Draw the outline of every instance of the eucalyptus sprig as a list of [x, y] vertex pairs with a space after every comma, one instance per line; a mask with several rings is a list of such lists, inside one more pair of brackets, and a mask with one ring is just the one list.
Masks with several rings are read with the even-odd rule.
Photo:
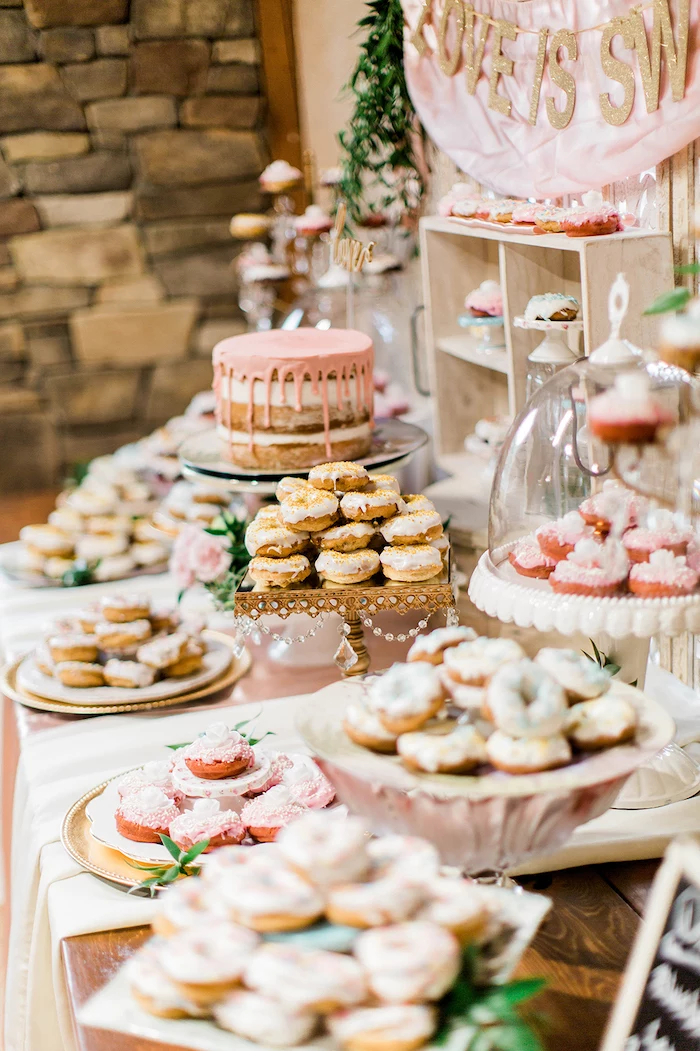
[[476, 953], [471, 945], [464, 951], [461, 971], [455, 983], [439, 1004], [440, 1025], [432, 1044], [444, 1047], [449, 1045], [450, 1051], [543, 1051], [543, 1046], [534, 1030], [519, 1014], [519, 1006], [540, 992], [545, 984], [544, 979], [525, 979], [500, 985], [480, 986], [474, 982]]
[[[275, 736], [275, 731], [267, 731], [260, 737], [255, 737], [253, 729], [247, 731], [242, 728], [254, 721], [260, 715], [260, 711], [253, 716], [234, 725], [232, 729], [240, 734], [248, 743], [252, 747], [260, 743], [266, 737], [270, 735]], [[182, 742], [184, 743], [167, 744], [167, 748], [175, 751], [188, 746], [191, 742]], [[204, 736], [205, 731], [198, 736]]]
[[[369, 211], [383, 212], [398, 205], [403, 212], [415, 212], [424, 190], [424, 182], [418, 161], [417, 149], [423, 130], [419, 123], [408, 92], [403, 65], [404, 18], [400, 0], [367, 0], [368, 14], [357, 24], [364, 37], [357, 64], [345, 89], [353, 97], [354, 107], [348, 129], [339, 133], [338, 138], [343, 151], [341, 159], [342, 173], [339, 189], [347, 203], [349, 219], [357, 223]], [[371, 204], [363, 204], [369, 196]]]
[[209, 846], [209, 839], [201, 840], [186, 851], [181, 850], [171, 838], [164, 834], [160, 834], [160, 840], [173, 859], [173, 864], [149, 866], [130, 861], [131, 867], [152, 874], [137, 885], [130, 889], [128, 893], [147, 890], [151, 897], [155, 896], [157, 889], [165, 886], [174, 881], [181, 876], [191, 876], [199, 874], [200, 866], [193, 864], [196, 860]]

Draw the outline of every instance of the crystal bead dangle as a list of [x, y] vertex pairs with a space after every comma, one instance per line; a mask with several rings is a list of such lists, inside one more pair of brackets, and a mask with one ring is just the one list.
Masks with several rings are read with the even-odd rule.
[[339, 668], [345, 672], [349, 671], [357, 662], [359, 658], [351, 646], [347, 638], [344, 635], [334, 655], [334, 661]]

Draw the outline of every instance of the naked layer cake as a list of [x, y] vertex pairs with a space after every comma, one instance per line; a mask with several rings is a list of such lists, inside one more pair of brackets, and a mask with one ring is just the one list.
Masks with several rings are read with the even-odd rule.
[[276, 330], [227, 338], [214, 346], [213, 357], [217, 431], [225, 443], [227, 457], [240, 467], [288, 470], [306, 468], [325, 461], [353, 460], [366, 454], [371, 445], [373, 393], [373, 345], [370, 338], [355, 330], [306, 328], [292, 331]]

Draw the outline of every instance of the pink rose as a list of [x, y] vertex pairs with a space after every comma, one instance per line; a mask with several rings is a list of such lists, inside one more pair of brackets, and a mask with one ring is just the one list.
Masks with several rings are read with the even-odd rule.
[[184, 590], [192, 586], [195, 582], [195, 575], [190, 560], [190, 548], [194, 534], [201, 532], [198, 528], [188, 524], [182, 528], [175, 541], [173, 546], [169, 563], [169, 568], [175, 578], [179, 590]]
[[231, 561], [231, 555], [226, 549], [229, 542], [227, 537], [210, 535], [203, 530], [196, 530], [196, 535], [192, 539], [189, 549], [190, 566], [197, 580], [203, 583], [210, 583], [218, 580], [224, 576], [230, 567]]

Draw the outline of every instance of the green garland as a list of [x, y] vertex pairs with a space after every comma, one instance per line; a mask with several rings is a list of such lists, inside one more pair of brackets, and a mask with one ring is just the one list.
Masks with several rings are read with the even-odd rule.
[[[425, 189], [416, 152], [417, 139], [423, 134], [408, 93], [403, 64], [403, 44], [404, 18], [400, 0], [368, 0], [369, 13], [358, 23], [358, 29], [366, 32], [358, 63], [346, 88], [354, 97], [354, 110], [348, 130], [340, 132], [338, 138], [343, 151], [341, 160], [343, 173], [339, 189], [347, 204], [349, 218], [356, 223], [370, 211], [382, 212], [398, 202], [403, 212], [415, 212]], [[372, 202], [368, 205], [363, 203], [369, 195]]]

